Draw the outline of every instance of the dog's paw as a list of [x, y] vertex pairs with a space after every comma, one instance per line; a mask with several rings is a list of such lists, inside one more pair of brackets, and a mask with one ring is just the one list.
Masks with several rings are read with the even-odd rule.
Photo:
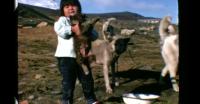
[[172, 87], [173, 85], [173, 89], [175, 92], [179, 92], [179, 88], [178, 84], [173, 84]]
[[107, 88], [106, 91], [106, 93], [111, 94], [113, 93], [113, 90], [111, 88]]
[[119, 82], [115, 82], [115, 86], [119, 86]]

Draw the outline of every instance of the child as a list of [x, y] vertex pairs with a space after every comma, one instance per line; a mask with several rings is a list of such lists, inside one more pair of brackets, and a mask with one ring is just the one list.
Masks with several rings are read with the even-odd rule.
[[87, 104], [98, 104], [98, 102], [95, 96], [94, 91], [94, 83], [91, 70], [89, 70], [89, 74], [85, 75], [83, 71], [76, 61], [76, 55], [74, 47], [74, 39], [73, 35], [80, 35], [80, 30], [78, 24], [72, 26], [70, 20], [70, 16], [73, 16], [77, 14], [77, 13], [81, 13], [81, 6], [79, 1], [77, 0], [61, 0], [60, 7], [60, 11], [61, 15], [54, 25], [54, 29], [57, 35], [58, 41], [57, 50], [56, 48], [55, 56], [58, 60], [58, 64], [59, 70], [60, 71], [63, 78], [62, 81], [62, 88], [63, 92], [62, 99], [62, 104], [73, 104], [73, 94], [75, 86], [76, 78], [78, 77], [82, 85], [84, 95], [87, 101]]

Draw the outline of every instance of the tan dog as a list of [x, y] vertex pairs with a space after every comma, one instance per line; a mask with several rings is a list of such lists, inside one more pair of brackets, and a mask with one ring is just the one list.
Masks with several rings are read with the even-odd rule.
[[118, 82], [115, 81], [115, 66], [116, 62], [122, 53], [126, 51], [128, 43], [130, 39], [131, 38], [115, 38], [111, 41], [106, 40], [102, 40], [98, 39], [92, 42], [91, 54], [95, 57], [94, 58], [93, 60], [90, 60], [90, 65], [93, 66], [96, 64], [102, 65], [103, 67], [103, 72], [105, 84], [107, 94], [108, 93], [112, 93], [113, 92], [113, 88], [112, 90], [109, 79], [109, 69], [111, 69], [112, 73], [112, 84], [116, 86], [118, 86]]
[[126, 49], [130, 38], [113, 37], [109, 40], [107, 39], [103, 40], [97, 39], [92, 41], [91, 39], [92, 38], [88, 36], [92, 30], [95, 24], [99, 19], [97, 18], [95, 18], [89, 21], [83, 19], [85, 18], [85, 17], [81, 15], [77, 15], [73, 17], [71, 17], [72, 25], [78, 23], [80, 26], [81, 35], [79, 36], [75, 36], [74, 40], [75, 42], [75, 46], [77, 57], [77, 61], [81, 66], [83, 70], [86, 75], [89, 74], [89, 70], [92, 69], [93, 66], [98, 64], [103, 66], [103, 72], [106, 90], [107, 93], [111, 93], [113, 92], [113, 88], [112, 90], [109, 79], [109, 69], [111, 69], [112, 73], [112, 84], [116, 84], [115, 79], [115, 63], [119, 57]]
[[165, 67], [163, 68], [161, 73], [160, 80], [159, 82], [162, 83], [163, 79], [167, 74], [169, 71], [170, 78], [172, 85], [174, 91], [179, 92], [179, 86], [176, 79], [176, 75], [178, 70], [179, 56], [179, 45], [178, 40], [179, 42], [178, 34], [176, 30], [174, 25], [171, 24], [171, 18], [170, 16], [166, 16], [161, 20], [159, 28], [159, 33], [161, 41], [161, 52], [163, 59], [165, 63]]

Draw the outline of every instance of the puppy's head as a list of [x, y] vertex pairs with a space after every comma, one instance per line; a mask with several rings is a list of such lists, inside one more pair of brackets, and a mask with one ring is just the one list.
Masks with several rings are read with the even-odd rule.
[[75, 16], [70, 16], [71, 25], [73, 26], [74, 25], [78, 23], [81, 24], [86, 21], [86, 15], [78, 13], [79, 14], [73, 15]]

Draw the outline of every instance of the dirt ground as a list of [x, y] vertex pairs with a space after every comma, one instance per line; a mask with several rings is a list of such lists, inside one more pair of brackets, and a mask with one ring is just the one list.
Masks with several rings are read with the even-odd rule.
[[[118, 87], [114, 87], [114, 94], [106, 94], [101, 66], [96, 66], [93, 70], [93, 74], [95, 85], [95, 92], [98, 99], [102, 104], [124, 104], [122, 97], [123, 93], [131, 92], [144, 93], [148, 93], [159, 94], [161, 97], [152, 104], [178, 104], [179, 100], [179, 93], [173, 91], [170, 84], [168, 75], [166, 78], [166, 84], [162, 86], [158, 86], [157, 83], [161, 70], [164, 66], [164, 64], [160, 54], [160, 50], [159, 46], [158, 37], [152, 34], [142, 35], [134, 34], [129, 42], [135, 43], [133, 45], [129, 45], [127, 51], [120, 56], [117, 67], [118, 70], [117, 75], [119, 79], [118, 80], [120, 83]], [[18, 88], [19, 100], [20, 104], [26, 104], [24, 102], [28, 102], [28, 104], [59, 104], [59, 101], [62, 94], [60, 91], [61, 89], [61, 76], [57, 68], [57, 61], [54, 56], [55, 51], [57, 43], [57, 38], [51, 25], [46, 27], [36, 28], [18, 29], [18, 62], [19, 66], [18, 73]], [[86, 104], [82, 91], [81, 85], [77, 83], [74, 94], [74, 98], [75, 104]]]

